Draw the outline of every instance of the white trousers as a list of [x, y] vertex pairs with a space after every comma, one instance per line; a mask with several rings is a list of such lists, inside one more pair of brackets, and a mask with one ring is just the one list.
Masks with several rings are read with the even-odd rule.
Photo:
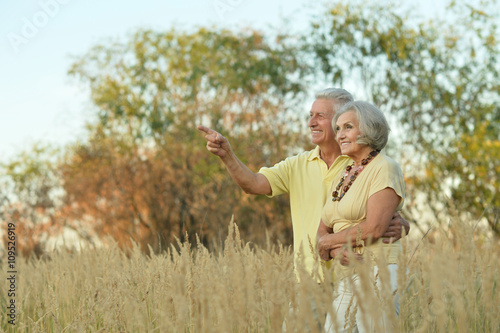
[[[338, 286], [337, 295], [333, 302], [333, 307], [336, 320], [334, 321], [329, 312], [325, 323], [325, 332], [364, 332], [391, 332], [392, 330], [388, 324], [387, 312], [384, 310], [382, 304], [379, 308], [381, 315], [374, 316], [364, 307], [358, 304], [363, 301], [361, 281], [358, 275], [355, 274], [351, 277], [345, 278], [340, 281]], [[393, 293], [393, 300], [397, 317], [399, 313], [399, 298], [396, 292], [397, 288], [397, 264], [391, 264], [386, 267], [388, 267], [390, 278], [390, 289]], [[375, 279], [375, 285], [370, 281], [372, 288], [377, 288], [376, 293], [385, 292], [381, 286], [378, 267], [374, 265], [373, 272]], [[355, 323], [348, 318], [355, 314]], [[361, 294], [360, 300], [356, 295], [360, 295]]]

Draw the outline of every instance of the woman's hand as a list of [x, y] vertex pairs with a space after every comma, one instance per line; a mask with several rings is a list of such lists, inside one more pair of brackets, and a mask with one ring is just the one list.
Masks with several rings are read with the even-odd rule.
[[[350, 258], [349, 250], [344, 247], [340, 247], [342, 248], [336, 248], [330, 251], [330, 256], [333, 260], [338, 258], [342, 266], [348, 266], [350, 262], [349, 256]], [[363, 258], [360, 254], [356, 253], [352, 253], [353, 257], [362, 262]]]
[[[345, 259], [343, 258], [347, 258], [347, 250], [343, 248], [335, 248], [337, 249], [330, 250], [330, 256], [332, 259], [336, 259], [339, 258], [342, 265], [344, 265]], [[348, 258], [347, 260], [347, 265], [348, 263]]]
[[328, 237], [332, 234], [327, 234], [323, 236], [318, 240], [318, 249], [319, 255], [322, 260], [328, 261], [332, 259], [331, 255], [330, 257], [330, 252], [333, 251], [330, 247], [328, 241]]
[[330, 251], [334, 248], [330, 246], [329, 241], [331, 236], [333, 236], [333, 229], [325, 225], [321, 219], [320, 222], [317, 233], [317, 248], [321, 259], [327, 261], [332, 259], [330, 256]]

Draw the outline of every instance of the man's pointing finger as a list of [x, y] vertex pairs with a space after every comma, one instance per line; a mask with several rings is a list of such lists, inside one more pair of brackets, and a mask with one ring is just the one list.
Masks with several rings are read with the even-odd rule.
[[206, 133], [207, 134], [212, 134], [214, 131], [209, 128], [208, 128], [204, 126], [200, 125], [196, 127], [198, 128], [197, 129], [201, 131]]

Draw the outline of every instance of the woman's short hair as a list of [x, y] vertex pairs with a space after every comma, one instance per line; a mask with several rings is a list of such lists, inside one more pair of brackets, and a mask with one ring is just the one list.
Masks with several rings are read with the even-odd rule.
[[383, 113], [376, 107], [368, 102], [358, 101], [354, 101], [346, 104], [338, 111], [336, 113], [332, 121], [332, 124], [335, 134], [337, 134], [336, 125], [338, 118], [343, 114], [352, 111], [354, 111], [359, 123], [360, 134], [356, 143], [368, 145], [374, 149], [380, 151], [386, 146], [390, 130], [388, 123]]
[[332, 100], [334, 105], [333, 109], [335, 112], [339, 110], [345, 104], [354, 100], [352, 95], [347, 90], [340, 88], [326, 88], [315, 93], [315, 99], [325, 99]]

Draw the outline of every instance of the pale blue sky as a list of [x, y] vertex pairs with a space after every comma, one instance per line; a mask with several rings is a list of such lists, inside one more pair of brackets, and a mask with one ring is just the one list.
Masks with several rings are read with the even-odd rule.
[[[4, 162], [17, 152], [28, 149], [37, 141], [62, 145], [83, 136], [84, 130], [83, 124], [91, 115], [87, 91], [83, 85], [68, 77], [66, 73], [72, 61], [70, 55], [83, 55], [91, 46], [108, 38], [122, 37], [140, 27], [164, 30], [172, 28], [185, 29], [192, 27], [217, 25], [231, 28], [250, 27], [261, 29], [271, 26], [279, 26], [284, 18], [292, 19], [294, 30], [308, 27], [314, 11], [308, 0], [186, 0], [182, 1], [164, 0], [121, 1], [115, 0], [48, 0], [30, 1], [0, 0], [0, 162]], [[420, 3], [424, 12], [440, 10], [445, 0], [420, 0], [407, 3]]]

